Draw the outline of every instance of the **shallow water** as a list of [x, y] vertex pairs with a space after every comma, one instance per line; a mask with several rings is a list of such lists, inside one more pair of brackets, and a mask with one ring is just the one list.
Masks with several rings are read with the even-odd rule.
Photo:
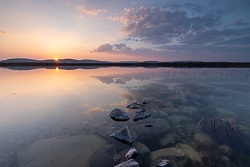
[[[250, 140], [249, 128], [245, 122], [250, 120], [250, 69], [238, 68], [228, 68], [224, 69], [214, 68], [193, 68], [189, 69], [181, 68], [125, 68], [113, 67], [111, 68], [64, 70], [46, 69], [40, 69], [23, 71], [4, 69], [0, 69], [1, 78], [0, 83], [0, 166], [93, 166], [114, 166], [126, 160], [125, 155], [127, 150], [132, 147], [137, 147], [139, 154], [137, 160], [141, 166], [153, 166], [163, 159], [169, 159], [176, 166], [250, 166]], [[147, 113], [151, 114], [151, 117], [134, 122], [135, 110], [129, 110], [125, 106], [135, 101], [142, 102], [145, 98], [151, 102], [145, 106]], [[109, 136], [123, 126], [129, 126], [133, 140], [132, 146], [120, 143]], [[115, 122], [108, 116], [109, 112], [115, 108], [119, 108], [127, 112], [130, 118], [128, 122]], [[143, 127], [147, 123], [153, 124], [153, 127]]]

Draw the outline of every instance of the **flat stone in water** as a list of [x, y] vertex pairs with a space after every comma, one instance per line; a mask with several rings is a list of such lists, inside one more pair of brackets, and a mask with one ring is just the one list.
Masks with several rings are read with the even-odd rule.
[[139, 109], [141, 106], [142, 105], [138, 102], [134, 102], [126, 106], [126, 108], [133, 109]]
[[131, 105], [127, 108], [132, 109], [138, 109], [142, 106], [136, 105]]
[[143, 104], [147, 104], [151, 102], [149, 100], [145, 100], [144, 99]]
[[109, 115], [113, 120], [118, 121], [125, 121], [129, 120], [129, 116], [122, 110], [117, 108], [113, 110], [112, 110]]
[[138, 154], [137, 150], [135, 148], [131, 148], [126, 154], [125, 156], [128, 160], [131, 159], [136, 159], [136, 158]]
[[135, 159], [131, 159], [127, 161], [121, 163], [114, 167], [139, 167], [139, 163], [134, 160]]
[[152, 115], [145, 113], [138, 113], [138, 115], [137, 113], [133, 119], [133, 121], [138, 121], [140, 119], [144, 119], [149, 117]]
[[130, 146], [133, 142], [128, 126], [125, 127], [117, 131], [110, 136], [112, 137], [123, 143], [128, 144], [130, 144]]
[[155, 167], [172, 167], [172, 165], [170, 161], [168, 160], [162, 160], [162, 162], [156, 165], [158, 166]]
[[143, 107], [141, 108], [137, 110], [136, 109], [136, 113], [142, 113], [146, 111], [147, 110]]

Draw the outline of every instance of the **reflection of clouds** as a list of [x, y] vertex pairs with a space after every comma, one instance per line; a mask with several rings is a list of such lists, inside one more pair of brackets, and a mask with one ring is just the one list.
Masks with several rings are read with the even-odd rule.
[[110, 106], [114, 106], [118, 107], [122, 105], [119, 103], [112, 103], [114, 104], [110, 104]]
[[124, 84], [128, 81], [124, 80], [123, 80], [119, 78], [115, 78], [113, 79], [114, 83], [120, 84]]
[[111, 83], [122, 84], [126, 84], [129, 80], [130, 82], [131, 78], [128, 80], [126, 80], [126, 79], [113, 76], [105, 76], [107, 77], [103, 76], [92, 76], [103, 83], [109, 84]]
[[105, 76], [92, 76], [92, 78], [94, 78], [98, 80], [103, 83], [110, 84], [110, 83], [121, 84], [125, 84], [131, 81], [132, 80], [139, 80], [141, 81], [146, 80], [150, 80], [151, 78], [152, 77], [147, 74], [149, 73], [143, 73], [137, 74], [139, 73], [134, 73], [132, 74], [127, 74], [123, 75], [121, 74]]
[[113, 83], [113, 78], [111, 77], [97, 76], [92, 76], [95, 78], [103, 83], [104, 83], [108, 84]]
[[90, 114], [98, 112], [103, 112], [107, 110], [100, 108], [102, 107], [95, 107], [97, 108], [92, 108], [88, 110], [83, 112], [85, 114]]

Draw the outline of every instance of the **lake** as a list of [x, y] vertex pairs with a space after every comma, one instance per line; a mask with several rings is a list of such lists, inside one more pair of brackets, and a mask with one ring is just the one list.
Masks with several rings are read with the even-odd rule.
[[[138, 152], [136, 160], [141, 167], [152, 167], [165, 160], [170, 160], [174, 167], [201, 166], [233, 166], [250, 166], [250, 135], [249, 131], [250, 109], [250, 68], [132, 68], [110, 67], [91, 69], [82, 69], [66, 70], [59, 67], [54, 69], [14, 70], [0, 68], [1, 77], [0, 82], [0, 166], [15, 167], [43, 167], [51, 166], [84, 167], [115, 166], [127, 160], [125, 156], [130, 148], [136, 148]], [[148, 99], [151, 102], [143, 106], [151, 117], [133, 122], [137, 110], [125, 108], [133, 102], [141, 102]], [[109, 136], [125, 126], [129, 128], [133, 142], [132, 146], [121, 142]], [[109, 117], [109, 113], [115, 108], [119, 108], [127, 113], [129, 117], [129, 121], [117, 122]], [[151, 127], [144, 127], [148, 123]]]

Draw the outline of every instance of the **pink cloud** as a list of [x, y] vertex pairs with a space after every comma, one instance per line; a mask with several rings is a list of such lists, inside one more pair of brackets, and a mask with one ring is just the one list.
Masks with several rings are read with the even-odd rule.
[[0, 30], [0, 33], [4, 33], [3, 34], [8, 32], [2, 30], [1, 32]]
[[83, 5], [81, 6], [77, 6], [76, 8], [80, 10], [84, 13], [88, 14], [97, 15], [99, 13], [104, 12], [108, 12], [108, 11], [104, 9], [100, 9], [90, 8], [87, 6]]

